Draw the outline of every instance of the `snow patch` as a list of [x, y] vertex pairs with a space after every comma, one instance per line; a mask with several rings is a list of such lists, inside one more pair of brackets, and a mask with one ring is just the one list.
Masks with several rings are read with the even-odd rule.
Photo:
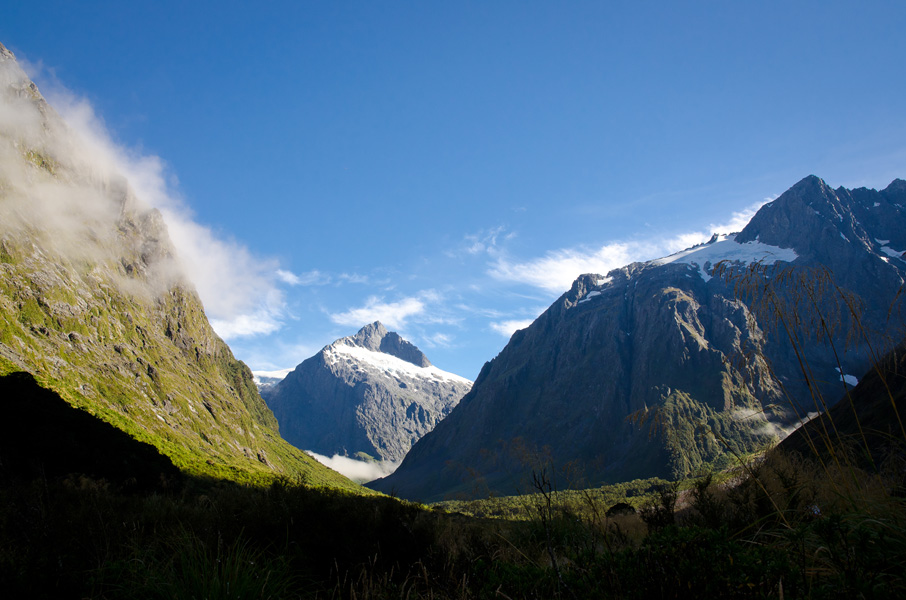
[[848, 386], [856, 386], [859, 380], [855, 376], [847, 374], [842, 373], [839, 367], [836, 367], [835, 369], [841, 377], [841, 381], [845, 382]]
[[357, 346], [352, 346], [344, 344], [336, 344], [328, 349], [325, 355], [329, 358], [341, 359], [340, 355], [344, 355], [343, 358], [350, 359], [369, 364], [394, 376], [402, 375], [425, 379], [437, 379], [459, 383], [469, 386], [473, 385], [471, 381], [458, 375], [444, 371], [434, 366], [420, 367], [396, 357], [382, 352], [378, 352]]
[[758, 261], [769, 264], [780, 261], [791, 262], [799, 257], [794, 250], [777, 247], [757, 241], [739, 243], [735, 241], [736, 234], [721, 235], [716, 242], [708, 244], [702, 244], [666, 257], [651, 261], [647, 264], [660, 265], [675, 263], [688, 264], [696, 268], [703, 280], [707, 282], [712, 278], [710, 272], [714, 265], [721, 261], [728, 261], [747, 265]]
[[602, 295], [600, 291], [595, 290], [590, 292], [584, 298], [577, 303], [578, 304], [584, 303], [587, 302], [593, 298]]
[[904, 252], [899, 250], [897, 250], [885, 245], [880, 248], [883, 253], [890, 257], [899, 259], [900, 260], [904, 260], [903, 256]]

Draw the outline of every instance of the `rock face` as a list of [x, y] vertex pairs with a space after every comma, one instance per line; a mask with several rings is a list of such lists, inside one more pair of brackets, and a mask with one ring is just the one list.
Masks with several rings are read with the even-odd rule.
[[[198, 296], [183, 275], [160, 213], [144, 205], [121, 176], [76, 135], [46, 102], [7, 49], [0, 45], [0, 375], [23, 370], [71, 404], [157, 448], [185, 472], [241, 479], [307, 472], [313, 480], [352, 486], [348, 481], [322, 467], [278, 437], [276, 419], [257, 393], [249, 368], [235, 359], [227, 346], [211, 329]], [[20, 425], [40, 435], [40, 423], [24, 423]]]
[[[868, 367], [867, 347], [845, 338], [855, 322], [838, 292], [851, 291], [865, 331], [884, 331], [890, 316], [902, 323], [902, 315], [887, 312], [906, 275], [906, 184], [898, 179], [883, 191], [832, 189], [812, 175], [760, 210], [744, 230], [659, 260], [628, 265], [604, 275], [584, 275], [527, 329], [516, 332], [498, 356], [484, 366], [472, 389], [444, 421], [414, 446], [396, 473], [368, 485], [416, 500], [524, 492], [526, 474], [545, 465], [559, 473], [559, 485], [587, 485], [652, 476], [678, 477], [724, 461], [729, 453], [750, 452], [777, 438], [779, 430], [816, 408], [812, 397], [837, 398], [841, 392], [840, 372], [858, 375]], [[822, 330], [819, 312], [838, 328]], [[800, 337], [791, 339], [784, 335], [784, 326]], [[829, 268], [838, 289], [820, 268]], [[799, 364], [811, 369], [806, 381]]]
[[330, 456], [336, 454], [351, 456], [361, 453], [387, 461], [400, 461], [412, 445], [447, 415], [471, 387], [471, 381], [435, 368], [419, 349], [393, 332], [389, 332], [379, 321], [361, 329], [356, 335], [339, 339], [299, 365], [264, 396], [278, 419], [282, 436], [296, 447]]

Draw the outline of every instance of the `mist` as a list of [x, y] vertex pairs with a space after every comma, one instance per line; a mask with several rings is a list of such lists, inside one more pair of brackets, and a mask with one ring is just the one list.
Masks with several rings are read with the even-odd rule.
[[311, 456], [324, 465], [336, 471], [357, 483], [363, 484], [390, 475], [399, 467], [402, 461], [363, 461], [336, 454], [331, 457], [315, 453], [311, 451], [305, 451]]
[[[158, 249], [146, 275], [156, 294], [179, 282], [194, 285], [214, 330], [225, 339], [271, 333], [282, 327], [286, 309], [277, 260], [257, 257], [238, 241], [223, 238], [198, 222], [178, 191], [178, 183], [161, 158], [118, 145], [88, 101], [73, 94], [39, 66], [26, 65], [33, 76], [42, 80], [42, 91], [50, 104], [45, 103], [24, 69], [7, 55], [0, 56], [0, 215], [0, 231], [27, 231], [51, 246], [56, 254], [69, 260], [118, 261], [122, 250], [116, 231], [129, 209], [140, 216], [155, 208], [163, 218]], [[136, 288], [136, 281], [121, 281], [122, 286]]]

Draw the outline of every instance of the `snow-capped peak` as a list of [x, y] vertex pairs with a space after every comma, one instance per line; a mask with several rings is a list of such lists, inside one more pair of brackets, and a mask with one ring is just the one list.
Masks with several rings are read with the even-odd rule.
[[770, 245], [756, 240], [744, 243], [739, 243], [735, 241], [737, 233], [725, 235], [718, 235], [707, 242], [659, 259], [652, 260], [647, 264], [658, 265], [663, 265], [671, 263], [683, 263], [696, 267], [703, 280], [707, 282], [711, 279], [711, 271], [716, 264], [722, 261], [728, 261], [747, 265], [755, 262], [774, 263], [780, 261], [791, 262], [799, 256], [794, 250]]

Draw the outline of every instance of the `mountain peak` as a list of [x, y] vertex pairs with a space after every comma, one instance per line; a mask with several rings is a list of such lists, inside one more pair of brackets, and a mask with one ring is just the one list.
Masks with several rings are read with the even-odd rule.
[[906, 182], [902, 179], [897, 178], [892, 181], [882, 192], [889, 193], [901, 193], [906, 192]]
[[384, 461], [401, 461], [413, 442], [434, 428], [437, 422], [446, 416], [472, 386], [469, 380], [434, 367], [417, 347], [375, 321], [359, 330], [358, 334], [339, 339], [299, 365], [267, 393], [267, 401], [279, 421], [281, 434], [294, 445], [320, 454], [353, 456], [361, 452]]
[[819, 177], [813, 174], [812, 174], [805, 177], [795, 184], [789, 189], [793, 190], [804, 189], [809, 189], [817, 187], [827, 187], [827, 184]]
[[394, 332], [389, 331], [379, 320], [365, 326], [354, 336], [345, 338], [340, 341], [348, 345], [355, 345], [372, 351], [385, 353], [420, 367], [428, 367], [432, 365], [428, 359], [417, 347]]
[[376, 321], [361, 328], [352, 339], [357, 345], [373, 350], [379, 350], [381, 340], [390, 333], [380, 321]]

